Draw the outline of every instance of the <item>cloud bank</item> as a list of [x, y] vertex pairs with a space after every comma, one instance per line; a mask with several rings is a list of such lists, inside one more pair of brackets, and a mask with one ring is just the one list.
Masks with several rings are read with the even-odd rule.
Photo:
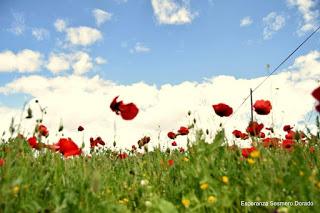
[[[87, 147], [89, 143], [89, 137], [101, 136], [111, 147], [114, 140], [117, 140], [117, 148], [123, 149], [136, 143], [142, 136], [151, 136], [151, 145], [160, 144], [165, 147], [170, 143], [166, 135], [168, 131], [175, 131], [181, 126], [186, 126], [196, 119], [196, 128], [210, 131], [205, 140], [210, 142], [219, 128], [219, 124], [223, 122], [229, 141], [233, 140], [231, 133], [233, 129], [245, 130], [250, 116], [249, 103], [244, 104], [231, 118], [221, 118], [216, 116], [211, 105], [224, 102], [236, 109], [248, 94], [250, 88], [254, 88], [264, 77], [253, 79], [237, 79], [231, 76], [219, 76], [200, 82], [185, 82], [176, 85], [166, 84], [158, 88], [154, 85], [149, 85], [142, 82], [129, 85], [120, 85], [103, 79], [98, 76], [90, 77], [72, 75], [68, 76], [46, 77], [32, 75], [17, 79], [0, 88], [0, 93], [9, 95], [15, 93], [26, 93], [36, 98], [47, 111], [43, 122], [50, 130], [49, 142], [56, 142], [61, 135], [57, 134], [59, 125], [62, 120], [65, 128], [64, 132], [65, 136], [72, 137], [78, 144], [82, 144], [82, 133], [77, 133], [77, 126], [82, 125], [85, 129], [84, 137]], [[273, 76], [254, 93], [254, 100], [265, 99], [271, 100], [273, 106], [272, 113], [268, 116], [254, 116], [258, 121], [263, 123], [267, 126], [275, 125], [277, 135], [281, 133], [280, 129], [285, 124], [291, 124], [302, 129], [307, 121], [306, 117], [308, 112], [313, 111], [315, 102], [310, 94], [318, 85], [317, 81], [320, 77], [320, 51], [313, 51], [308, 54], [298, 57], [290, 67], [280, 73]], [[124, 121], [109, 109], [109, 104], [116, 95], [120, 95], [119, 99], [126, 103], [133, 102], [139, 107], [140, 111], [137, 117], [131, 121]], [[10, 123], [11, 116], [15, 116], [18, 120], [20, 115], [19, 110], [0, 107], [0, 112], [3, 117], [0, 122], [0, 130], [7, 130]], [[35, 118], [23, 121], [22, 126], [25, 133], [30, 135], [34, 127], [35, 120], [40, 114], [39, 107], [33, 99], [28, 104], [34, 111]], [[177, 138], [178, 146], [186, 147], [186, 137]], [[314, 126], [311, 121], [309, 127], [314, 130]], [[193, 129], [189, 137], [193, 138]], [[191, 116], [186, 115], [190, 109]]]

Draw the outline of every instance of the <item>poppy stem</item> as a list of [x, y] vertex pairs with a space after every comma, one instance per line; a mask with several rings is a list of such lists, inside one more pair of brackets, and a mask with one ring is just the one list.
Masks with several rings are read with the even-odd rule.
[[250, 90], [250, 95], [251, 105], [250, 106], [251, 110], [250, 108], [251, 112], [251, 122], [253, 122], [253, 99], [252, 94], [253, 92], [251, 87]]

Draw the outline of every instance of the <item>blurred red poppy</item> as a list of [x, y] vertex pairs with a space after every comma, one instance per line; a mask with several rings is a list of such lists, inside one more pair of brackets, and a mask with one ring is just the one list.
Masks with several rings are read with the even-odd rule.
[[242, 151], [242, 156], [246, 158], [250, 155], [249, 154], [255, 150], [257, 149], [255, 147], [251, 147], [249, 148], [243, 148]]
[[265, 138], [265, 133], [261, 132], [260, 131], [259, 137], [261, 138]]
[[320, 101], [320, 85], [319, 87], [315, 89], [312, 93], [312, 95], [316, 100]]
[[134, 103], [124, 104], [123, 101], [119, 101], [118, 103], [117, 98], [120, 96], [116, 96], [113, 100], [110, 105], [111, 110], [117, 114], [117, 115], [121, 114], [119, 115], [125, 120], [131, 120], [135, 118], [139, 111], [139, 110], [135, 104]]
[[216, 114], [221, 117], [226, 117], [230, 116], [233, 112], [233, 109], [229, 106], [228, 105], [223, 103], [218, 103], [220, 104], [212, 105], [212, 106]]
[[310, 153], [314, 153], [315, 151], [314, 145], [313, 147], [312, 145], [309, 149]]
[[0, 158], [0, 167], [1, 167], [5, 164], [5, 160], [2, 158]]
[[49, 130], [48, 132], [47, 127], [41, 124], [40, 126], [39, 124], [38, 131], [40, 134], [41, 135], [45, 137], [47, 137], [49, 134]]
[[265, 126], [262, 124], [263, 123], [259, 124], [255, 121], [251, 121], [253, 122], [250, 122], [246, 130], [246, 132], [247, 132], [252, 136], [258, 136], [263, 128]]
[[289, 130], [285, 136], [286, 139], [291, 139], [289, 140], [295, 139], [295, 134], [297, 133], [293, 132], [295, 131]]
[[283, 130], [283, 131], [287, 131], [287, 132], [291, 130], [292, 129], [294, 128], [289, 125], [284, 125]]
[[236, 138], [240, 138], [242, 134], [242, 132], [238, 130], [234, 130], [232, 133]]
[[104, 144], [105, 146], [105, 142], [100, 138], [102, 137], [98, 137], [95, 139], [94, 140], [91, 136], [90, 141], [90, 147], [93, 148], [96, 146], [100, 145], [99, 144], [103, 146]]
[[180, 153], [186, 152], [184, 151], [186, 150], [182, 147], [179, 148]]
[[120, 159], [124, 159], [128, 157], [128, 154], [126, 153], [119, 153], [118, 158]]
[[178, 131], [179, 134], [182, 135], [187, 135], [189, 133], [189, 129], [186, 127], [182, 127], [184, 126], [180, 127], [180, 129]]
[[174, 164], [174, 160], [170, 159], [168, 161], [168, 165], [171, 166], [175, 165]]
[[58, 151], [64, 155], [66, 157], [76, 155], [80, 155], [82, 151], [81, 150], [74, 141], [70, 138], [61, 138], [55, 146], [57, 146], [57, 151]]
[[177, 145], [176, 141], [173, 141], [171, 145], [173, 146], [177, 146]]
[[289, 148], [293, 147], [294, 143], [294, 141], [290, 139], [286, 139], [282, 141], [282, 147], [286, 149], [291, 149]]
[[37, 139], [34, 135], [33, 137], [31, 137], [27, 140], [29, 144], [32, 148], [36, 148], [38, 143], [37, 144]]
[[171, 139], [175, 139], [176, 138], [176, 134], [173, 132], [168, 132], [167, 136]]
[[270, 101], [266, 100], [257, 100], [253, 106], [254, 109], [257, 114], [262, 115], [267, 115], [269, 114], [271, 109], [272, 109], [272, 105], [271, 105]]
[[264, 138], [263, 141], [263, 146], [267, 148], [276, 147], [278, 147], [280, 140], [279, 138]]

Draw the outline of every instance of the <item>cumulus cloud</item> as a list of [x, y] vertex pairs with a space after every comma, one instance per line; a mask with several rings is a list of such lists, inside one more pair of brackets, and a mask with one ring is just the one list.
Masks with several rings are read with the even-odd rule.
[[280, 30], [285, 26], [286, 21], [284, 16], [280, 15], [279, 16], [276, 12], [272, 12], [267, 15], [267, 16], [263, 18], [264, 28], [263, 33], [263, 37], [265, 40], [270, 39], [271, 39], [274, 34], [275, 33]]
[[7, 50], [7, 51], [0, 52], [0, 72], [12, 72], [17, 71], [22, 73], [25, 72], [34, 72], [39, 71], [40, 68], [43, 62], [42, 61], [42, 56], [40, 52], [35, 51], [28, 49], [24, 49], [19, 52], [15, 53], [11, 51]]
[[191, 23], [197, 14], [190, 11], [189, 2], [188, 0], [181, 0], [177, 1], [171, 0], [151, 0], [152, 5], [154, 14], [159, 24], [186, 24]]
[[57, 19], [54, 23], [54, 25], [56, 29], [58, 32], [62, 32], [66, 29], [67, 25], [66, 21], [62, 19]]
[[112, 14], [100, 9], [94, 9], [92, 12], [92, 13], [95, 18], [97, 26], [100, 26], [107, 21], [111, 20]]
[[32, 34], [36, 39], [40, 41], [48, 38], [49, 36], [49, 31], [47, 29], [41, 28], [33, 28], [32, 30]]
[[242, 18], [240, 21], [240, 27], [250, 26], [253, 22], [253, 21], [250, 16], [249, 16]]
[[13, 13], [12, 16], [13, 14], [13, 19], [14, 19], [12, 23], [11, 24], [11, 29], [10, 27], [9, 31], [16, 35], [22, 35], [25, 31], [26, 27], [25, 20], [23, 13]]
[[99, 65], [108, 63], [109, 62], [105, 59], [101, 57], [96, 57], [95, 59], [95, 63]]
[[67, 35], [67, 39], [71, 44], [76, 45], [86, 46], [91, 45], [98, 41], [102, 39], [102, 35], [100, 31], [94, 28], [83, 26], [79, 26], [81, 27], [74, 27], [68, 28], [66, 29]]
[[74, 63], [72, 66], [74, 74], [79, 75], [81, 75], [89, 71], [93, 68], [92, 57], [91, 59], [90, 55], [85, 52], [80, 51], [76, 53], [75, 53], [73, 57]]
[[51, 72], [56, 74], [70, 69], [70, 58], [68, 55], [64, 54], [51, 54], [49, 58], [48, 63], [46, 67]]
[[313, 30], [315, 30], [317, 26], [319, 23], [318, 18], [320, 14], [319, 10], [315, 7], [320, 4], [318, 0], [287, 0], [288, 4], [291, 6], [292, 6], [296, 7], [301, 14], [303, 19], [303, 21], [300, 25], [298, 32], [299, 35], [302, 35], [307, 32]]
[[140, 42], [137, 42], [133, 48], [131, 49], [130, 50], [131, 53], [146, 53], [151, 51], [151, 49], [144, 44]]
[[[45, 77], [34, 75], [17, 79], [0, 88], [0, 93], [8, 94], [17, 93], [26, 93], [40, 100], [41, 105], [47, 107], [47, 114], [44, 119], [44, 124], [48, 126], [51, 131], [49, 142], [56, 142], [61, 135], [56, 134], [61, 118], [65, 128], [65, 136], [71, 137], [80, 144], [83, 136], [76, 131], [79, 124], [85, 127], [85, 141], [88, 147], [89, 137], [101, 136], [111, 147], [114, 137], [117, 142], [117, 148], [129, 147], [137, 142], [143, 135], [151, 136], [152, 141], [151, 145], [159, 144], [166, 146], [169, 141], [166, 135], [168, 131], [177, 130], [180, 126], [189, 124], [195, 117], [197, 121], [196, 128], [209, 129], [206, 139], [209, 143], [222, 122], [230, 142], [234, 140], [231, 133], [234, 128], [244, 131], [248, 123], [250, 114], [248, 101], [230, 118], [221, 118], [215, 115], [212, 108], [212, 104], [223, 102], [228, 104], [235, 109], [249, 93], [249, 89], [254, 87], [262, 81], [264, 77], [253, 79], [237, 79], [231, 76], [219, 76], [200, 82], [184, 82], [177, 85], [165, 84], [158, 88], [154, 85], [149, 85], [141, 82], [129, 85], [121, 85], [102, 79], [98, 76], [88, 77], [75, 75], [60, 77]], [[313, 51], [306, 55], [298, 57], [290, 67], [280, 73], [273, 76], [254, 93], [253, 100], [264, 99], [270, 99], [273, 106], [272, 113], [267, 116], [255, 115], [255, 119], [267, 126], [274, 124], [276, 137], [282, 133], [281, 129], [284, 124], [295, 124], [299, 128], [304, 128], [306, 114], [314, 109], [315, 100], [310, 94], [319, 84], [314, 80], [320, 78], [320, 51]], [[136, 118], [131, 121], [124, 121], [109, 109], [109, 104], [116, 95], [120, 95], [119, 99], [126, 103], [133, 102], [139, 107], [140, 111]], [[22, 122], [23, 129], [31, 135], [33, 128], [34, 120]], [[39, 116], [38, 107], [33, 100], [28, 105], [34, 110], [35, 118]], [[186, 147], [186, 137], [182, 137], [177, 140], [179, 146]], [[0, 127], [8, 125], [5, 120], [0, 120]], [[315, 126], [310, 123], [309, 127], [314, 130]], [[188, 137], [193, 138], [194, 129]], [[188, 110], [192, 112], [191, 116], [187, 117]]]

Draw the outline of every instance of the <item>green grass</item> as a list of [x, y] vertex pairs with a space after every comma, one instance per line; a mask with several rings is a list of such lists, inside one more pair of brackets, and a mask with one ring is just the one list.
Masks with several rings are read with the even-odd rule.
[[[134, 212], [271, 212], [280, 207], [242, 207], [240, 201], [312, 201], [314, 206], [308, 207], [287, 206], [280, 211], [299, 212], [317, 212], [320, 204], [320, 197], [319, 150], [317, 138], [309, 139], [309, 144], [305, 145], [298, 143], [291, 152], [280, 148], [267, 149], [258, 144], [257, 148], [260, 152], [260, 157], [254, 159], [254, 163], [250, 165], [246, 159], [242, 158], [240, 149], [221, 146], [225, 139], [223, 132], [219, 132], [212, 144], [204, 143], [199, 137], [184, 154], [174, 150], [170, 153], [157, 150], [141, 155], [131, 155], [125, 159], [118, 159], [117, 154], [109, 150], [97, 153], [93, 153], [91, 158], [83, 156], [65, 159], [58, 153], [53, 153], [48, 150], [41, 150], [36, 156], [24, 139], [12, 139], [0, 145], [0, 158], [5, 159], [5, 163], [0, 169], [0, 212]], [[315, 152], [310, 154], [309, 145], [315, 145]], [[208, 183], [208, 188], [203, 190], [199, 187], [204, 183]], [[169, 158], [174, 160], [174, 166], [167, 165]], [[188, 207], [183, 205], [182, 199], [191, 203]], [[215, 202], [208, 202], [208, 196], [213, 196]], [[221, 181], [223, 176], [228, 177], [228, 182]]]

